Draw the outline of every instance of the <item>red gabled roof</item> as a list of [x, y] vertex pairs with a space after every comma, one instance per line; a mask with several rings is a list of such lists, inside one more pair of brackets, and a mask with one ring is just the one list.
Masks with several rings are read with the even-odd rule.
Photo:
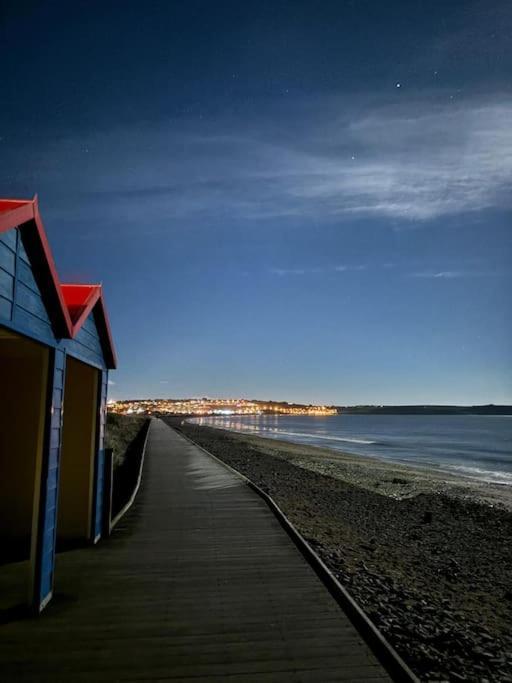
[[94, 312], [106, 361], [109, 368], [116, 368], [117, 361], [103, 295], [102, 286], [98, 284], [63, 284], [59, 280], [38, 207], [37, 196], [32, 200], [16, 200], [0, 199], [0, 233], [28, 223], [33, 226], [29, 234], [30, 242], [26, 247], [34, 267], [40, 271], [46, 285], [45, 290], [50, 312], [58, 337], [74, 339], [90, 313]]
[[86, 318], [101, 294], [101, 285], [97, 284], [66, 284], [62, 283], [60, 285], [72, 324], [74, 326], [80, 327], [82, 322]]

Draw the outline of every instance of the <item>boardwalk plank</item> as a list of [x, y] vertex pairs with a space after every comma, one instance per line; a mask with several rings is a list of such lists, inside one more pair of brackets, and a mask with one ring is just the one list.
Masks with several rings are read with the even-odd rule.
[[294, 545], [264, 501], [232, 473], [160, 421], [154, 421], [150, 431], [143, 483], [136, 501], [111, 538], [96, 547], [62, 554], [58, 557], [55, 600], [40, 619], [11, 622], [0, 627], [0, 677], [2, 681], [144, 681], [262, 683], [328, 683], [332, 681], [387, 681], [388, 677], [363, 640]]

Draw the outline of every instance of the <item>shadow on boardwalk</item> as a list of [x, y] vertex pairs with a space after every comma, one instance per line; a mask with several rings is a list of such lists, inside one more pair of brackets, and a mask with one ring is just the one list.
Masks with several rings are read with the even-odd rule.
[[239, 479], [163, 423], [155, 420], [150, 431], [143, 483], [137, 499], [110, 539], [93, 548], [65, 553], [58, 558], [54, 601], [40, 619], [16, 621], [0, 626], [0, 679], [4, 681], [133, 681], [137, 680], [275, 682], [381, 681], [390, 679], [262, 500]]

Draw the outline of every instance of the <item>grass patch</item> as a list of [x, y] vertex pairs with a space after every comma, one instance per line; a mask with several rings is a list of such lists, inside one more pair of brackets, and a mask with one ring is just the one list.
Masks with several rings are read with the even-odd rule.
[[137, 436], [147, 419], [146, 417], [121, 415], [113, 413], [107, 413], [106, 436], [106, 440], [105, 447], [113, 449], [113, 456], [114, 468], [119, 467], [124, 462], [128, 448]]

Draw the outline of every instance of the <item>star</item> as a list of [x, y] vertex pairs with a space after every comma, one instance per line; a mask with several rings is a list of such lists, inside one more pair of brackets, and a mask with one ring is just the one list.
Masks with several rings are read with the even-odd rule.
[[401, 83], [397, 82], [396, 84], [396, 88], [400, 88], [401, 87]]

